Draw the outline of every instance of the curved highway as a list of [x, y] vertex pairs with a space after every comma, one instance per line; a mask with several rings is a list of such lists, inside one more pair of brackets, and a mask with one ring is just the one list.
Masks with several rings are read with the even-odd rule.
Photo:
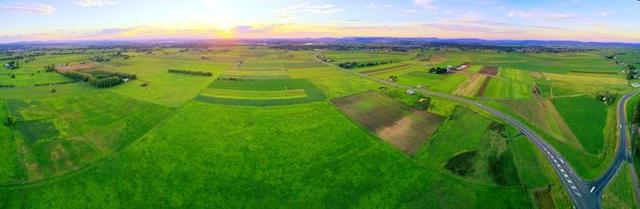
[[443, 98], [479, 108], [499, 118], [510, 125], [516, 128], [532, 142], [539, 149], [550, 164], [562, 183], [576, 209], [597, 209], [601, 207], [599, 199], [602, 192], [606, 186], [613, 178], [627, 157], [626, 150], [627, 139], [625, 117], [625, 109], [626, 103], [635, 93], [624, 95], [618, 104], [618, 117], [620, 140], [617, 150], [615, 159], [612, 165], [602, 177], [593, 182], [587, 182], [577, 175], [574, 170], [564, 158], [551, 146], [534, 131], [530, 129], [522, 122], [498, 110], [467, 98], [421, 89], [416, 89], [411, 86], [404, 85], [373, 77], [350, 70], [344, 69], [334, 64], [323, 61], [316, 56], [316, 59], [320, 62], [339, 69], [345, 72], [364, 78], [388, 85], [404, 89], [410, 89], [427, 96]]
[[631, 93], [623, 96], [619, 101], [617, 105], [617, 115], [619, 140], [614, 161], [607, 171], [601, 177], [594, 181], [589, 183], [591, 185], [594, 192], [596, 196], [600, 197], [605, 188], [612, 180], [620, 169], [623, 164], [629, 157], [627, 150], [628, 142], [627, 135], [626, 112], [626, 104], [630, 98], [638, 93]]

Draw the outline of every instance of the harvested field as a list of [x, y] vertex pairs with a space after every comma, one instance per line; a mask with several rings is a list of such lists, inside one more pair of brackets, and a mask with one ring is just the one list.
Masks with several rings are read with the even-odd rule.
[[301, 69], [308, 68], [321, 67], [325, 66], [325, 65], [319, 62], [315, 61], [312, 60], [312, 61], [296, 63], [284, 63], [284, 67], [287, 69]]
[[263, 79], [259, 80], [219, 80], [210, 85], [209, 88], [203, 89], [200, 94], [195, 100], [207, 103], [233, 105], [256, 106], [287, 105], [291, 104], [306, 103], [316, 101], [321, 101], [325, 99], [323, 92], [307, 80], [301, 79]]
[[478, 97], [480, 97], [484, 95], [490, 83], [491, 83], [492, 77], [486, 77], [483, 81], [475, 96]]
[[368, 74], [374, 74], [381, 73], [398, 70], [406, 68], [412, 65], [410, 64], [399, 64], [401, 65], [389, 66], [380, 68], [364, 70], [365, 71], [360, 71], [361, 73]]
[[456, 95], [468, 97], [472, 97], [476, 96], [481, 88], [485, 82], [485, 80], [489, 79], [486, 75], [478, 74], [473, 74], [469, 80], [468, 80], [459, 87], [453, 94]]
[[479, 73], [483, 74], [496, 76], [498, 74], [499, 70], [499, 68], [494, 66], [485, 66], [481, 69], [480, 69]]
[[365, 93], [341, 98], [333, 100], [334, 104], [349, 117], [360, 124], [363, 127], [376, 134], [382, 139], [402, 151], [410, 155], [414, 155], [425, 142], [437, 129], [445, 118], [434, 114], [416, 110], [408, 106], [398, 102], [390, 98], [375, 92], [367, 92]]
[[300, 89], [293, 90], [271, 91], [247, 91], [235, 90], [217, 89], [213, 89], [210, 88], [203, 90], [202, 95], [214, 97], [234, 99], [284, 99], [301, 98], [308, 97], [304, 90]]
[[79, 64], [63, 66], [57, 66], [56, 69], [59, 72], [63, 73], [71, 71], [75, 71], [88, 70], [95, 69], [101, 66], [95, 63], [88, 63], [86, 64]]
[[534, 125], [556, 136], [561, 139], [566, 143], [580, 147], [580, 144], [577, 138], [560, 114], [553, 103], [547, 99], [535, 99], [531, 100], [505, 100], [500, 102], [512, 110], [517, 115], [529, 121]]
[[266, 71], [249, 71], [233, 70], [231, 71], [225, 71], [223, 75], [224, 76], [233, 77], [237, 77], [258, 76], [267, 76], [265, 77], [274, 76], [286, 76], [287, 72], [282, 70]]

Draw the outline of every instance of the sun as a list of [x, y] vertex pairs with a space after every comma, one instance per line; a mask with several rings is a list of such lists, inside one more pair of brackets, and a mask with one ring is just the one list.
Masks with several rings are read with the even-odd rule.
[[221, 33], [219, 35], [224, 38], [232, 38], [233, 36], [233, 25], [232, 25], [229, 23], [221, 23], [218, 27], [221, 31]]

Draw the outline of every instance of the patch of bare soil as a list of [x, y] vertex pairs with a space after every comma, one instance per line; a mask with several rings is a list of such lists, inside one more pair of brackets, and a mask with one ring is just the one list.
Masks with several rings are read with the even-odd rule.
[[340, 98], [333, 100], [333, 102], [343, 113], [366, 129], [380, 137], [381, 139], [410, 155], [414, 155], [432, 134], [433, 135], [442, 122], [444, 122], [444, 117], [430, 113], [414, 109], [404, 104], [394, 100], [384, 95], [374, 92], [368, 92], [366, 93]]
[[376, 130], [377, 135], [384, 140], [407, 154], [414, 155], [419, 149], [436, 130], [444, 120], [444, 118], [436, 115], [416, 110], [412, 114], [394, 122], [394, 124]]
[[99, 65], [95, 63], [87, 63], [85, 64], [78, 64], [62, 66], [57, 66], [56, 69], [58, 72], [63, 73], [71, 71], [78, 71], [95, 69], [99, 67]]
[[495, 66], [485, 66], [478, 72], [482, 74], [497, 76], [496, 75], [498, 74], [499, 70], [499, 68]]

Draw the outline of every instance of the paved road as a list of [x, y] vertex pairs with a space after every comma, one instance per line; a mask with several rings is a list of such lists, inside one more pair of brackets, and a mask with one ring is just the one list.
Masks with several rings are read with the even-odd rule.
[[577, 175], [567, 161], [551, 146], [536, 133], [518, 120], [500, 111], [480, 103], [474, 100], [448, 94], [430, 91], [422, 89], [416, 89], [410, 86], [404, 85], [373, 77], [350, 70], [343, 69], [331, 63], [324, 62], [319, 59], [317, 60], [321, 62], [334, 67], [348, 73], [384, 84], [404, 89], [411, 89], [426, 96], [444, 98], [481, 109], [501, 119], [505, 122], [516, 128], [532, 142], [540, 150], [551, 165], [553, 169], [560, 179], [569, 196], [573, 203], [575, 208], [582, 209], [600, 208], [599, 196], [596, 195], [590, 184]]
[[623, 96], [620, 100], [617, 105], [617, 117], [619, 132], [619, 140], [615, 158], [612, 164], [606, 172], [599, 178], [595, 181], [588, 183], [594, 188], [594, 192], [599, 198], [604, 190], [604, 189], [611, 181], [615, 176], [620, 169], [623, 164], [630, 156], [627, 149], [628, 143], [628, 136], [626, 120], [626, 105], [629, 99], [637, 93], [631, 93]]

